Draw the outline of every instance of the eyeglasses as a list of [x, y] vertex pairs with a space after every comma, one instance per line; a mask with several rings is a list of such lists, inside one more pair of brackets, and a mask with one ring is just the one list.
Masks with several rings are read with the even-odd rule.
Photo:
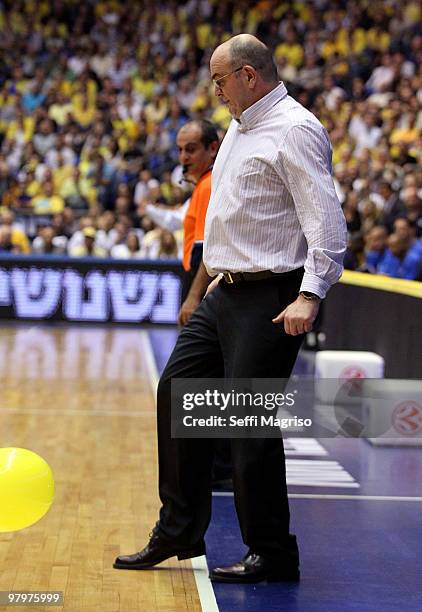
[[222, 76], [215, 79], [212, 79], [213, 85], [219, 88], [221, 88], [221, 82], [228, 77], [237, 72], [243, 69], [244, 66], [242, 66]]

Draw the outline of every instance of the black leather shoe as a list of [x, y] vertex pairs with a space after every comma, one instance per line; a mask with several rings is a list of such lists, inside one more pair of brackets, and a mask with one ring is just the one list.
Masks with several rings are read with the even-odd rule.
[[276, 562], [260, 555], [249, 552], [242, 561], [231, 566], [222, 568], [218, 567], [212, 570], [209, 576], [210, 580], [214, 582], [239, 583], [253, 583], [260, 582], [265, 580], [269, 582], [286, 581], [298, 581], [300, 578], [300, 572], [297, 564], [291, 564], [287, 565], [280, 562]]
[[205, 554], [205, 542], [200, 542], [197, 546], [189, 548], [184, 548], [170, 543], [163, 540], [159, 533], [158, 522], [150, 535], [150, 540], [147, 546], [139, 552], [126, 556], [118, 556], [112, 566], [117, 569], [126, 569], [139, 570], [148, 569], [162, 562], [171, 557], [176, 556], [180, 560], [187, 559], [203, 555]]

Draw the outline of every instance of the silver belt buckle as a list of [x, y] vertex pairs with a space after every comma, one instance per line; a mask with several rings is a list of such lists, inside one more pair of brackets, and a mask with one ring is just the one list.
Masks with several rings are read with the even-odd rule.
[[228, 284], [233, 284], [234, 282], [234, 281], [230, 272], [226, 272], [225, 275], [225, 279]]

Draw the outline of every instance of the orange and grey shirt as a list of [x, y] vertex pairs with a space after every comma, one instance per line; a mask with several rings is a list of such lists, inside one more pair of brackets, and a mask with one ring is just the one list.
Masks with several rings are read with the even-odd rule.
[[190, 269], [191, 254], [194, 244], [199, 242], [203, 242], [204, 238], [204, 230], [206, 214], [211, 194], [211, 177], [212, 171], [210, 169], [201, 176], [192, 193], [190, 201], [183, 223], [184, 232], [183, 251], [183, 266], [186, 271]]

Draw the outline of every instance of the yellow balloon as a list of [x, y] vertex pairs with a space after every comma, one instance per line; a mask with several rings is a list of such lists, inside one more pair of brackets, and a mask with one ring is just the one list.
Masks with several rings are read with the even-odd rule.
[[46, 514], [54, 500], [54, 480], [52, 470], [45, 460], [35, 453], [26, 449], [18, 448], [0, 448], [0, 532], [10, 532], [19, 530], [34, 524]]

